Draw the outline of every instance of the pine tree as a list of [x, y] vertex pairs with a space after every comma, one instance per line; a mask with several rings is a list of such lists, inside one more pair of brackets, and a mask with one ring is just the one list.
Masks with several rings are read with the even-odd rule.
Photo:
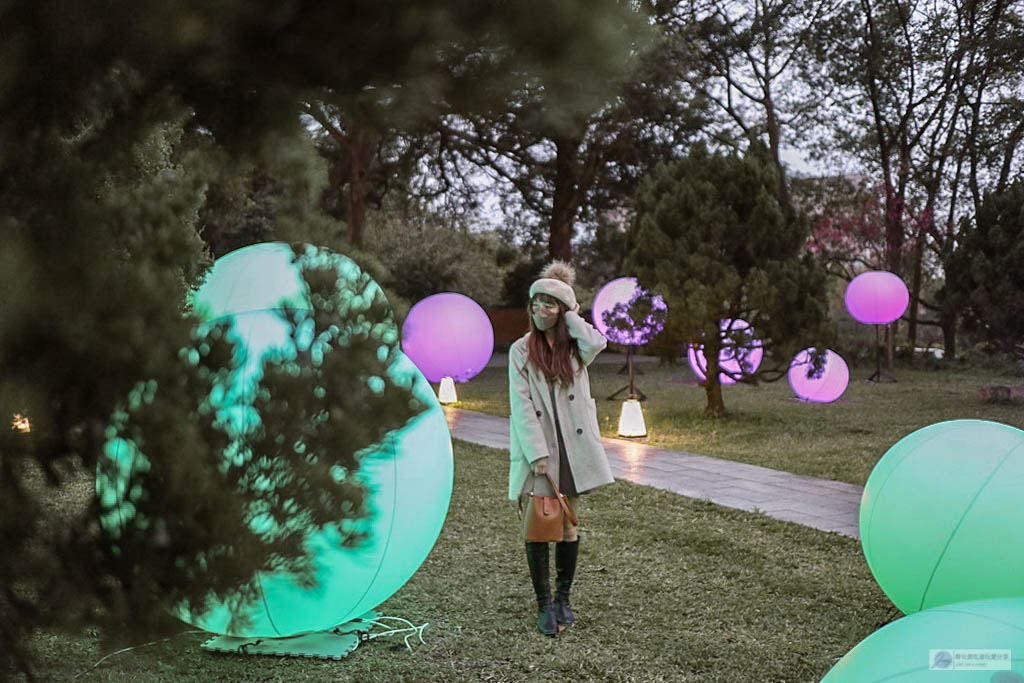
[[[408, 121], [490, 106], [526, 83], [561, 93], [601, 89], [607, 73], [628, 59], [627, 48], [604, 42], [602, 27], [632, 22], [630, 8], [616, 1], [560, 3], [554, 13], [549, 3], [470, 0], [413, 3], [255, 1], [206, 3], [91, 3], [15, 0], [0, 9], [5, 38], [0, 43], [0, 207], [3, 243], [0, 253], [0, 416], [27, 416], [31, 432], [0, 428], [0, 667], [31, 668], [24, 637], [38, 627], [87, 622], [148, 628], [171, 600], [189, 592], [185, 573], [166, 569], [179, 560], [234, 544], [240, 514], [231, 496], [209, 497], [197, 512], [184, 483], [203, 474], [185, 467], [221, 444], [189, 416], [203, 387], [188, 384], [178, 352], [189, 345], [194, 320], [183, 314], [187, 292], [200, 282], [211, 260], [199, 236], [199, 217], [210, 186], [226, 178], [225, 167], [282, 168], [305, 132], [297, 115], [308, 98], [328, 91], [342, 98], [374, 90]], [[158, 385], [151, 409], [132, 418], [145, 421], [148, 440], [166, 445], [146, 451], [163, 480], [179, 482], [162, 489], [158, 517], [175, 523], [118, 550], [98, 529], [96, 504], [70, 495], [90, 488], [113, 416], [140, 386]], [[316, 209], [317, 199], [305, 173], [281, 173], [270, 207], [259, 206], [278, 238], [340, 246]], [[243, 551], [225, 581], [273, 562], [269, 550], [300, 567], [304, 550], [287, 546]], [[408, 411], [405, 405], [377, 411], [374, 430], [400, 425]], [[298, 511], [323, 520], [320, 502], [303, 490]], [[341, 380], [358, 378], [361, 365], [339, 367]], [[183, 137], [185, 131], [213, 142], [208, 146]], [[575, 107], [568, 94], [551, 107]], [[356, 445], [375, 435], [346, 434]], [[175, 524], [205, 533], [175, 534]], [[163, 563], [145, 562], [147, 549]], [[175, 460], [174, 447], [191, 455]]]
[[800, 215], [784, 212], [777, 198], [778, 179], [762, 145], [752, 144], [743, 157], [711, 153], [700, 144], [686, 157], [658, 167], [639, 189], [626, 266], [643, 287], [663, 295], [669, 309], [665, 334], [680, 343], [702, 344], [707, 362], [707, 414], [717, 417], [725, 413], [719, 378], [719, 350], [726, 345], [748, 346], [751, 342], [741, 331], [720, 327], [722, 320], [747, 320], [763, 347], [766, 357], [759, 370], [738, 375], [737, 380], [750, 383], [781, 378], [794, 354], [804, 347], [827, 348], [831, 332], [827, 311], [825, 271], [810, 255], [801, 252], [807, 236], [806, 222]]
[[990, 344], [999, 352], [1019, 359], [1024, 345], [1024, 229], [1024, 180], [1017, 180], [1004, 193], [987, 193], [972, 226], [963, 226], [961, 242], [953, 252], [946, 270], [946, 282], [943, 294], [947, 304], [962, 314], [965, 331], [975, 334]]

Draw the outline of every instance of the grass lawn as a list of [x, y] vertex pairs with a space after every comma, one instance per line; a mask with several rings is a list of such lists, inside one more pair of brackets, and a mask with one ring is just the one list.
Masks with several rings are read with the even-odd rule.
[[[368, 641], [342, 662], [215, 654], [199, 649], [206, 635], [189, 634], [112, 657], [78, 681], [574, 681], [578, 680], [653, 681], [803, 682], [819, 680], [835, 661], [885, 620], [891, 605], [873, 580], [855, 540], [621, 481], [588, 494], [582, 501], [581, 554], [574, 601], [579, 623], [555, 639], [543, 638], [535, 629], [535, 606], [512, 504], [504, 499], [507, 473], [506, 452], [456, 441], [455, 489], [446, 524], [432, 553], [414, 577], [379, 609], [385, 614], [431, 623], [424, 631], [426, 645], [416, 642], [410, 653], [398, 637]], [[39, 673], [49, 680], [68, 681], [112, 650], [95, 635], [42, 633], [32, 642], [43, 663]]]
[[[650, 361], [634, 365], [646, 374], [635, 376], [635, 384], [646, 393], [645, 414], [649, 435], [642, 443], [764, 466], [805, 475], [863, 485], [878, 459], [898, 440], [918, 428], [944, 420], [963, 418], [989, 419], [1024, 429], [1024, 407], [986, 403], [976, 394], [979, 387], [996, 384], [1021, 385], [1021, 378], [968, 368], [931, 369], [898, 365], [893, 371], [898, 383], [867, 383], [875, 366], [852, 367], [850, 385], [839, 401], [831, 404], [812, 404], [796, 400], [786, 379], [757, 386], [735, 385], [722, 388], [728, 416], [717, 421], [704, 417], [705, 395], [688, 366], [664, 367]], [[507, 368], [489, 368], [468, 383], [457, 385], [460, 407], [505, 417], [509, 414]], [[620, 402], [603, 400], [629, 381], [616, 364], [593, 364], [589, 370], [603, 436], [616, 437]]]

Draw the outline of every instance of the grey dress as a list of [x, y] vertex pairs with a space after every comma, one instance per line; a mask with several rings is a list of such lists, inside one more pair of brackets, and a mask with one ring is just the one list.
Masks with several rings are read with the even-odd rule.
[[[561, 493], [567, 497], [578, 497], [578, 493], [567, 455], [560, 422], [556, 409], [554, 415], [555, 429], [559, 452], [548, 457], [548, 472], [558, 471], [556, 479]], [[527, 478], [523, 490], [523, 495], [534, 494], [544, 496], [553, 496], [554, 493], [546, 477], [537, 477], [531, 473]], [[549, 385], [552, 406], [557, 405], [554, 384]]]

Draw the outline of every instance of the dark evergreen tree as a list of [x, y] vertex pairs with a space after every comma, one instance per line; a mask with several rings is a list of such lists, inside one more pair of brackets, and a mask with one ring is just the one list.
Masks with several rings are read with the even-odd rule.
[[735, 380], [751, 383], [781, 378], [794, 354], [804, 347], [827, 348], [833, 330], [827, 313], [826, 276], [823, 267], [802, 250], [807, 236], [806, 222], [800, 215], [784, 213], [777, 198], [778, 178], [763, 145], [754, 143], [743, 157], [711, 153], [700, 144], [685, 158], [660, 166], [639, 188], [626, 268], [635, 273], [641, 286], [664, 296], [669, 312], [665, 333], [679, 343], [702, 344], [707, 361], [707, 414], [718, 417], [725, 413], [719, 378], [719, 351], [726, 345], [745, 347], [752, 341], [740, 330], [720, 326], [723, 320], [745, 319], [752, 327], [766, 354], [759, 370], [736, 373]]
[[1019, 359], [1024, 348], [1024, 180], [1017, 180], [1002, 193], [987, 194], [971, 227], [961, 230], [961, 241], [949, 260], [943, 295], [951, 307], [961, 313], [964, 329], [991, 344], [996, 350]]
[[[304, 102], [327, 91], [343, 98], [374, 90], [411, 121], [446, 112], [485, 109], [527, 83], [552, 91], [551, 112], [578, 107], [578, 87], [598, 96], [611, 73], [628, 60], [628, 44], [608, 43], [605, 26], [636, 26], [626, 4], [613, 1], [558, 3], [463, 0], [412, 3], [255, 1], [144, 3], [91, 3], [15, 0], [0, 8], [5, 33], [0, 49], [0, 210], [3, 244], [0, 254], [0, 416], [27, 415], [32, 431], [0, 430], [0, 665], [30, 669], [24, 638], [35, 628], [88, 621], [139, 629], [153, 625], [170, 601], [188, 596], [187, 576], [167, 567], [239, 543], [240, 508], [230, 496], [211, 495], [197, 511], [188, 483], [213, 472], [189, 469], [223, 443], [192, 419], [203, 384], [187, 384], [178, 353], [189, 345], [193, 320], [182, 314], [186, 293], [200, 281], [211, 259], [198, 235], [207, 190], [225, 179], [225, 166], [246, 157], [259, 169], [278, 169], [294, 152], [297, 136], [308, 136], [297, 116]], [[96, 523], [97, 503], [68, 508], [51, 505], [91, 482], [114, 413], [140, 384], [155, 381], [160, 388], [144, 418], [147, 454], [165, 484], [153, 515], [167, 521], [166, 533], [140, 534], [120, 561]], [[337, 247], [336, 223], [323, 224], [307, 174], [274, 173], [273, 200], [256, 207], [272, 220], [275, 236]], [[286, 543], [239, 550], [230, 577], [284, 562], [301, 568], [305, 549]], [[303, 487], [294, 514], [322, 521], [323, 501]], [[372, 429], [397, 427], [408, 414], [408, 405], [379, 408]], [[365, 366], [353, 358], [337, 367], [339, 383], [356, 382]], [[234, 221], [245, 201], [205, 205]], [[325, 436], [357, 445], [376, 435], [334, 431]], [[293, 406], [309, 403], [286, 380], [279, 393]], [[183, 129], [209, 138], [217, 151], [181, 138]], [[339, 518], [359, 515], [355, 503], [336, 507]]]

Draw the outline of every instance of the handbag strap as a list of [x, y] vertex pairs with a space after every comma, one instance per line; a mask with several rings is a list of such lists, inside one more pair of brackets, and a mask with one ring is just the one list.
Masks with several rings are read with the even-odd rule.
[[564, 513], [575, 527], [579, 523], [577, 517], [567, 504], [564, 496], [559, 490], [549, 472], [545, 472], [545, 476], [546, 476]]

